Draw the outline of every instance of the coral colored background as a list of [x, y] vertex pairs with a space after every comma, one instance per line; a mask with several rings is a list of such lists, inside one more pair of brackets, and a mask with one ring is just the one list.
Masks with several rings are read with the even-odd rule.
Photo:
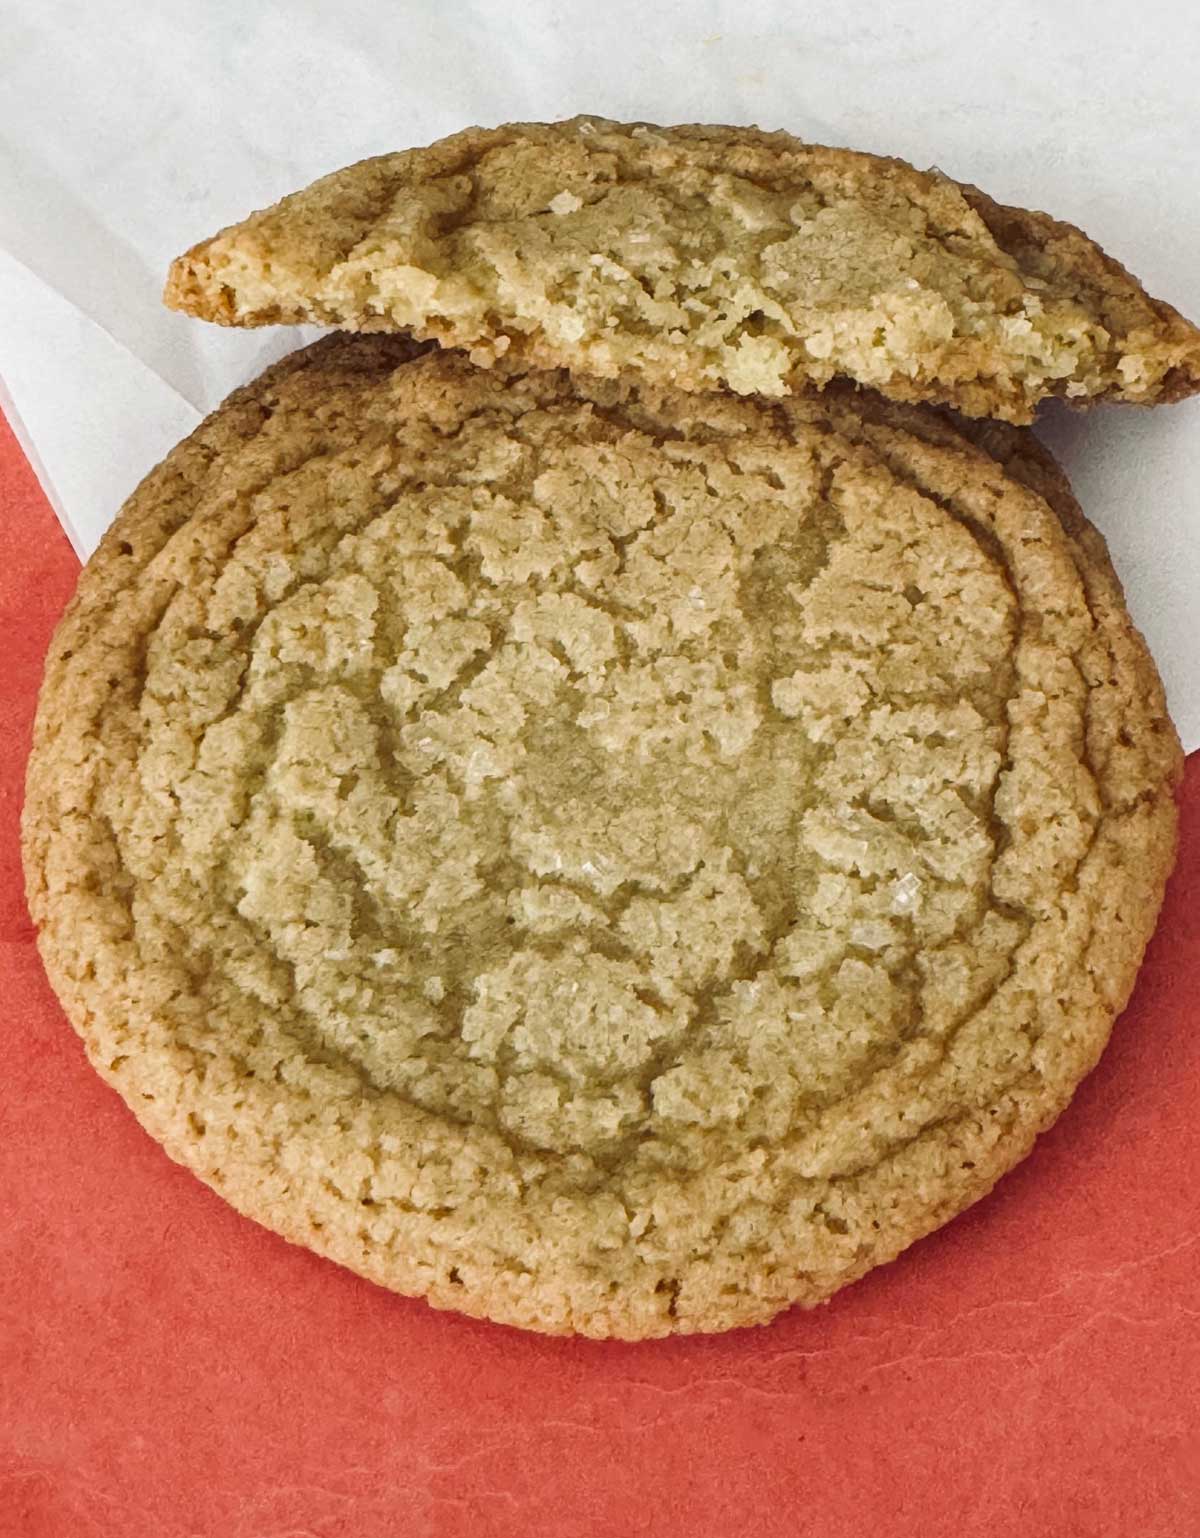
[[0, 1391], [0, 1536], [27, 1538], [582, 1538], [639, 1535], [733, 1538], [944, 1538], [1200, 1538], [1200, 753], [1187, 766], [1182, 858], [1136, 994], [1101, 1065], [1033, 1156], [969, 1214], [813, 1314], [792, 1313], [767, 1329], [638, 1346], [543, 1339], [458, 1318], [388, 1294], [246, 1222], [164, 1155], [93, 1073], [43, 978], [21, 892], [17, 832], [23, 765], [43, 652], [77, 565], [9, 431], [0, 418]]

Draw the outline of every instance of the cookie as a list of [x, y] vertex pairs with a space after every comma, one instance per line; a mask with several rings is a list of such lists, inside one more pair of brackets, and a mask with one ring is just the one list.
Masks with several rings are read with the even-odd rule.
[[687, 391], [730, 390], [776, 397], [841, 375], [900, 400], [946, 403], [969, 415], [1028, 422], [1042, 397], [1165, 402], [1200, 390], [1200, 331], [1143, 288], [1080, 231], [1040, 213], [1001, 206], [973, 188], [893, 159], [803, 144], [785, 133], [698, 125], [664, 129], [581, 117], [567, 122], [468, 130], [424, 149], [376, 157], [336, 173], [193, 248], [173, 264], [165, 293], [169, 305], [230, 326], [312, 321], [358, 330], [398, 330], [470, 350], [477, 364], [497, 357], [610, 378], [624, 371]]
[[1026, 1153], [1096, 1060], [1131, 987], [1173, 856], [1178, 748], [1153, 665], [1126, 613], [1103, 546], [1028, 433], [985, 428], [990, 454], [937, 414], [838, 389], [776, 403], [492, 369], [393, 337], [336, 337], [294, 355], [230, 399], [142, 483], [103, 542], [54, 638], [40, 701], [23, 824], [29, 900], [49, 975], [95, 1066], [167, 1151], [254, 1219], [398, 1292], [529, 1329], [637, 1338], [765, 1322], [791, 1303], [817, 1303], [962, 1210]]

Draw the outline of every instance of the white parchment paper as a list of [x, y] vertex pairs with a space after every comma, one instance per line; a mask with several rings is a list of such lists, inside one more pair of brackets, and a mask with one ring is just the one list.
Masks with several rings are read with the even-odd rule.
[[[1200, 318], [1200, 24], [1192, 0], [1155, 0], [1134, 11], [1125, 0], [958, 0], [845, 0], [816, 4], [761, 0], [278, 0], [0, 0], [0, 399], [77, 551], [85, 558], [134, 484], [233, 387], [306, 338], [293, 331], [224, 332], [164, 310], [159, 297], [168, 262], [189, 244], [325, 172], [366, 155], [426, 142], [468, 124], [563, 117], [581, 111], [664, 122], [707, 120], [783, 127], [805, 138], [894, 154], [980, 184], [999, 200], [1041, 207], [1083, 226], [1164, 298]], [[1135, 616], [1156, 654], [1186, 748], [1200, 745], [1200, 401], [1151, 413], [1105, 407], [1084, 416], [1053, 410], [1044, 429], [1072, 477], [1086, 512], [1105, 531]]]

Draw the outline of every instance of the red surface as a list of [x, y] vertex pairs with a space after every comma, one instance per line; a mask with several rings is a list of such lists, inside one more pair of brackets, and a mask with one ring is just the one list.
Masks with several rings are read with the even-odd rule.
[[626, 1535], [821, 1538], [988, 1535], [1076, 1538], [1200, 1538], [1200, 1005], [1200, 754], [1188, 765], [1182, 859], [1137, 992], [1100, 1067], [1032, 1158], [972, 1212], [814, 1314], [792, 1313], [768, 1329], [636, 1347], [543, 1339], [460, 1319], [388, 1294], [245, 1222], [163, 1154], [91, 1072], [44, 979], [21, 895], [16, 831], [22, 770], [43, 648], [75, 578], [75, 562], [13, 441], [0, 420], [0, 991], [5, 1047], [0, 1088], [0, 1534], [34, 1538], [348, 1538]]

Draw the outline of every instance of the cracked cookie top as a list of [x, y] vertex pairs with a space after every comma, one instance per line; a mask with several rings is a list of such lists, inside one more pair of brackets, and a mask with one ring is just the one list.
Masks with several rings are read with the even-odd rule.
[[253, 1216], [397, 1289], [526, 1326], [637, 1336], [763, 1320], [791, 1301], [816, 1301], [961, 1208], [1021, 1156], [1097, 1055], [1132, 982], [1171, 858], [1176, 747], [1152, 665], [1125, 614], [1101, 545], [1026, 435], [992, 430], [984, 450], [931, 414], [836, 393], [772, 405], [490, 370], [392, 338], [334, 338], [290, 359], [229, 400], [142, 485], [109, 533], [56, 637], [43, 692], [25, 816], [30, 898], [51, 975], [96, 1064], [166, 1147]]
[[974, 188], [894, 159], [801, 143], [785, 133], [702, 125], [666, 128], [583, 117], [564, 122], [466, 130], [427, 148], [376, 157], [333, 174], [194, 247], [173, 264], [165, 293], [169, 305], [231, 326], [313, 321], [359, 330], [391, 329], [471, 350], [477, 364], [507, 359], [606, 377], [626, 372], [680, 389], [780, 396], [842, 375], [898, 399], [947, 403], [970, 415], [1028, 422], [1042, 397], [1172, 400], [1200, 389], [1200, 332], [1073, 227], [1036, 212], [1001, 206]]

